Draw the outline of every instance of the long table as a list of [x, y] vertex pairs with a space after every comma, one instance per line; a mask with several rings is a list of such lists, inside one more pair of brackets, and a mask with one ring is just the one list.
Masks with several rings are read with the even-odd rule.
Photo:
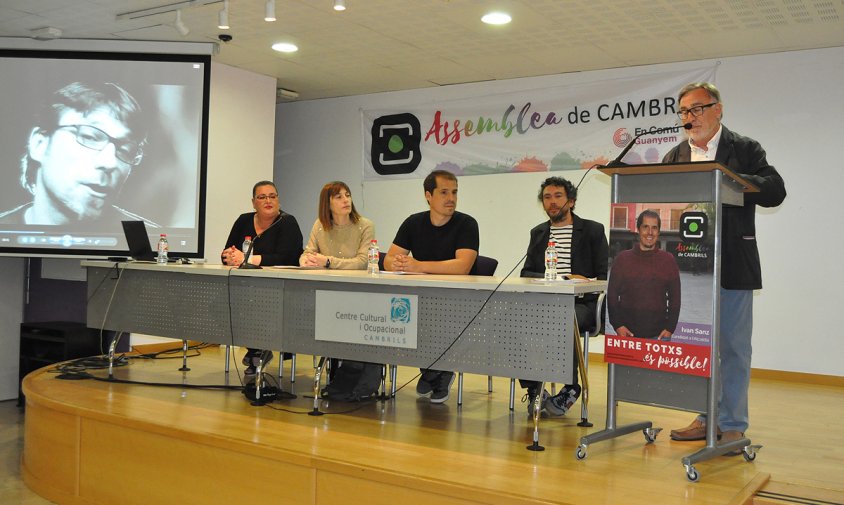
[[[563, 383], [572, 383], [572, 339], [575, 333], [574, 306], [575, 296], [605, 290], [605, 281], [544, 283], [529, 279], [474, 276], [368, 274], [364, 271], [316, 270], [268, 268], [257, 270], [240, 270], [220, 265], [162, 265], [134, 262], [83, 261], [88, 273], [88, 301], [87, 323], [91, 327], [201, 341], [392, 364]], [[340, 292], [355, 296], [365, 292], [418, 296], [418, 342], [414, 349], [378, 345], [336, 342], [315, 339], [315, 302], [317, 290]]]

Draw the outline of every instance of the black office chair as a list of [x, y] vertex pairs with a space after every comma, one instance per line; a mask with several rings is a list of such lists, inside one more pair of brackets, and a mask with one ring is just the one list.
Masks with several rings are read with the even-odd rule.
[[[475, 267], [475, 275], [482, 276], [494, 276], [499, 261], [490, 257], [479, 255], [476, 260]], [[458, 372], [458, 393], [457, 404], [462, 406], [463, 378], [463, 372]], [[493, 392], [492, 380], [492, 376], [488, 376], [488, 392]]]
[[484, 276], [493, 276], [497, 268], [498, 262], [496, 259], [490, 257], [484, 256], [479, 255], [476, 260], [476, 273], [473, 275]]

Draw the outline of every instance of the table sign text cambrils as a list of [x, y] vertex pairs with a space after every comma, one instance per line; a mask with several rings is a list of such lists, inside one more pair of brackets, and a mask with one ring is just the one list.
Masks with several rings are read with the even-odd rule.
[[418, 297], [414, 295], [317, 290], [315, 301], [315, 339], [318, 340], [417, 349], [417, 331]]

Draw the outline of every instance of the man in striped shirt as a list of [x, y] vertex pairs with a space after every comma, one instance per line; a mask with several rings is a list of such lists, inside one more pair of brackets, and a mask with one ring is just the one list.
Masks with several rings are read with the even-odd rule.
[[[608, 262], [608, 246], [603, 225], [594, 221], [583, 219], [573, 213], [577, 196], [577, 188], [569, 181], [560, 177], [548, 177], [541, 185], [538, 197], [549, 219], [533, 228], [530, 233], [530, 240], [521, 276], [539, 278], [544, 276], [544, 253], [550, 239], [555, 242], [558, 256], [557, 275], [607, 280]], [[539, 391], [540, 382], [520, 380], [520, 384], [528, 389], [528, 413], [532, 415], [534, 399], [542, 393], [542, 408], [551, 415], [564, 415], [579, 397], [581, 388], [578, 383], [577, 362], [576, 352], [572, 348], [574, 378], [572, 384], [565, 385], [557, 395], [550, 397], [546, 391]], [[580, 296], [575, 303], [576, 318], [580, 329], [594, 328], [597, 324], [595, 317], [597, 300], [597, 294]]]

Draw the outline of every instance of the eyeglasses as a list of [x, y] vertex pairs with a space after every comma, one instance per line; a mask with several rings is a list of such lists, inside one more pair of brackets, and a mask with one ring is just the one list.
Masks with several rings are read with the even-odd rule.
[[268, 199], [272, 200], [276, 200], [279, 196], [276, 194], [271, 194], [267, 195], [261, 194], [263, 195], [256, 195], [255, 199], [263, 202], [264, 201]]
[[118, 160], [129, 165], [136, 166], [141, 163], [143, 156], [143, 151], [140, 144], [112, 137], [100, 129], [90, 125], [59, 125], [56, 130], [72, 128], [76, 129], [75, 136], [77, 143], [92, 150], [101, 151], [110, 144], [115, 145], [115, 155]]
[[688, 109], [680, 109], [676, 114], [682, 119], [686, 118], [690, 113], [692, 117], [698, 117], [702, 115], [705, 109], [714, 106], [720, 102], [714, 102], [709, 104], [698, 106], [692, 107]]

